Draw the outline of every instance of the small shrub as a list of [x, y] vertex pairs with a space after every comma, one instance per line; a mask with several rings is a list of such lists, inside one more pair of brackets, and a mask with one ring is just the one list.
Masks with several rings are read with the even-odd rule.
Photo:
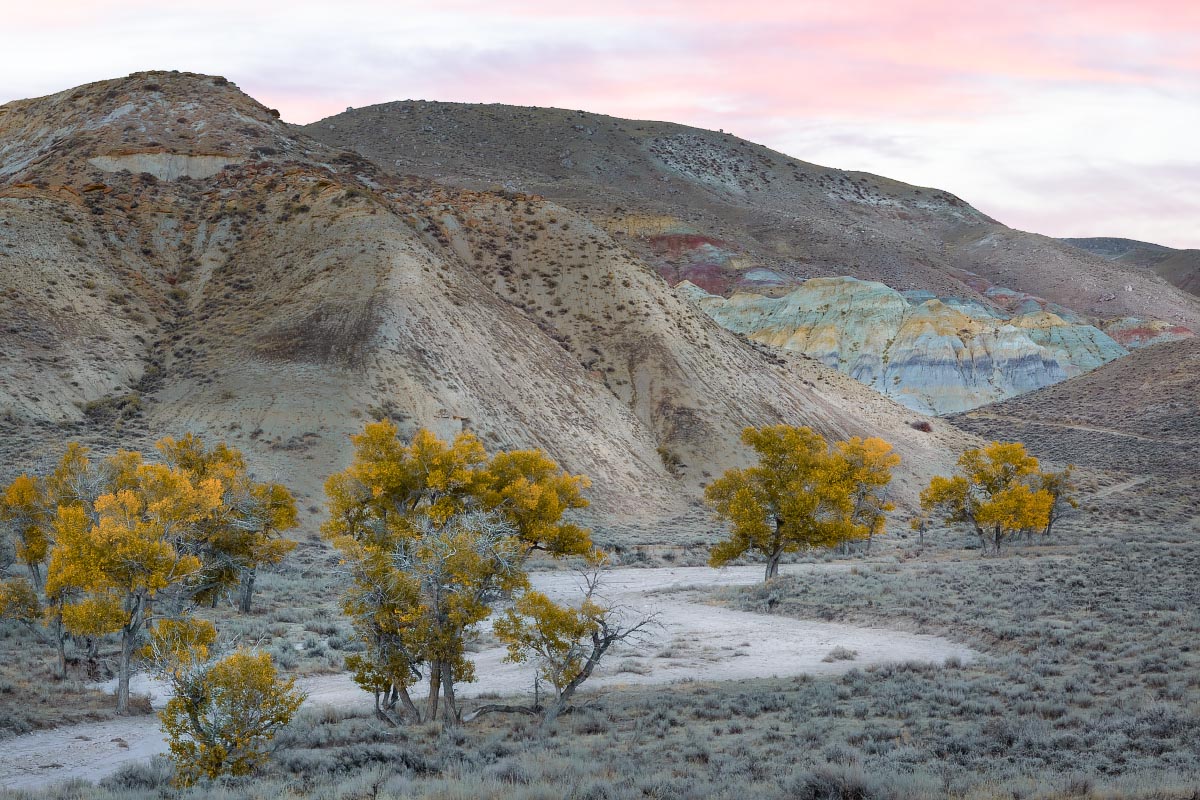
[[841, 646], [837, 646], [830, 651], [822, 660], [825, 662], [848, 661], [855, 660], [858, 655], [858, 651]]

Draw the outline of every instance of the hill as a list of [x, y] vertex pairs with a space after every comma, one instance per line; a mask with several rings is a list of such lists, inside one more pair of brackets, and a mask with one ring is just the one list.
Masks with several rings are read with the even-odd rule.
[[667, 286], [638, 250], [589, 218], [553, 201], [516, 191], [480, 191], [452, 181], [390, 175], [362, 156], [312, 141], [222, 78], [155, 71], [0, 107], [0, 319], [0, 416], [7, 473], [75, 437], [105, 449], [146, 445], [157, 436], [193, 430], [244, 448], [257, 472], [283, 480], [300, 492], [310, 529], [321, 516], [321, 481], [349, 461], [349, 435], [371, 418], [392, 417], [407, 433], [422, 425], [445, 436], [472, 429], [492, 448], [541, 446], [570, 470], [591, 476], [600, 537], [652, 542], [705, 533], [711, 526], [697, 504], [702, 483], [743, 457], [736, 437], [744, 426], [784, 422], [811, 425], [831, 436], [879, 435], [895, 443], [907, 463], [897, 494], [910, 498], [925, 475], [950, 462], [969, 437], [938, 421], [930, 434], [910, 428], [911, 413], [816, 361], [773, 351], [723, 329]]
[[[879, 284], [909, 300], [910, 312], [928, 319], [938, 335], [913, 350], [903, 346], [893, 353], [885, 336], [866, 342], [856, 352], [835, 354], [828, 342], [804, 346], [814, 320], [805, 314], [775, 314], [768, 328], [740, 314], [733, 330], [776, 345], [787, 330], [791, 347], [853, 374], [917, 411], [940, 413], [973, 407], [1074, 376], [1131, 348], [1190, 335], [1200, 321], [1200, 302], [1141, 268], [1111, 261], [1049, 238], [1009, 229], [947, 192], [810, 164], [721, 132], [558, 109], [404, 101], [351, 110], [304, 127], [306, 133], [335, 147], [353, 149], [398, 175], [419, 175], [457, 186], [538, 193], [587, 218], [675, 285], [685, 281], [711, 295], [779, 297], [795, 292], [809, 279], [848, 277]], [[1009, 326], [1001, 338], [975, 335], [978, 330]], [[963, 310], [976, 322], [963, 324]], [[830, 314], [844, 312], [834, 301]]]
[[1113, 261], [1146, 269], [1153, 272], [1179, 288], [1196, 295], [1200, 295], [1200, 249], [1176, 249], [1155, 244], [1120, 238], [1099, 237], [1095, 238], [1069, 238], [1061, 240], [1071, 245]]
[[1200, 520], [1200, 474], [1194, 466], [1200, 458], [1200, 341], [1195, 338], [1146, 348], [1085, 374], [1054, 386], [948, 418], [956, 425], [986, 438], [1020, 439], [1028, 444], [1036, 455], [1062, 463], [1073, 463], [1089, 470], [1111, 473], [1120, 491], [1136, 490], [1141, 496], [1137, 503], [1124, 496], [1126, 511], [1136, 515], [1175, 511], [1185, 519]]
[[1139, 317], [1195, 327], [1200, 321], [1200, 304], [1141, 271], [1085, 252], [1053, 239], [1007, 228], [951, 194], [864, 173], [844, 171], [807, 163], [727, 134], [670, 123], [628, 120], [571, 110], [413, 101], [400, 101], [351, 110], [303, 127], [307, 134], [335, 146], [356, 149], [394, 173], [431, 176], [445, 182], [481, 188], [493, 185], [541, 194], [587, 216], [645, 254], [673, 282], [684, 279], [721, 294], [743, 281], [754, 282], [753, 269], [774, 269], [790, 280], [843, 275], [880, 282], [898, 291], [923, 290], [938, 296], [981, 299], [990, 286], [1008, 287], [1099, 318]]

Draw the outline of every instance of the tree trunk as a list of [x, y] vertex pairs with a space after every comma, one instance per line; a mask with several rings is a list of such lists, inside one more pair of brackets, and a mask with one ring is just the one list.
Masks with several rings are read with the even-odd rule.
[[41, 592], [44, 587], [40, 564], [32, 562], [27, 565], [30, 573], [32, 583], [37, 592]]
[[[421, 715], [419, 710], [413, 701], [406, 687], [403, 686], [393, 687], [394, 697], [398, 697], [410, 721], [418, 724], [421, 720]], [[395, 700], [393, 700], [393, 705], [395, 704]]]
[[54, 634], [56, 641], [57, 656], [56, 677], [60, 680], [65, 679], [66, 675], [66, 656], [65, 649], [66, 633], [63, 627], [61, 616], [56, 618]]
[[130, 682], [133, 658], [136, 650], [137, 638], [143, 622], [144, 606], [141, 597], [135, 597], [129, 603], [129, 611], [126, 623], [122, 628], [121, 649], [118, 670], [117, 703], [117, 713], [123, 715], [129, 713]]
[[444, 662], [441, 666], [442, 675], [441, 680], [443, 695], [445, 702], [443, 712], [445, 726], [456, 726], [459, 722], [459, 717], [455, 699], [453, 670], [450, 662]]
[[434, 721], [437, 717], [439, 703], [441, 672], [441, 661], [434, 661], [430, 663], [429, 688], [429, 692], [427, 702], [427, 712], [425, 718], [429, 721]]
[[596, 666], [613, 643], [614, 638], [604, 638], [593, 632], [592, 638], [593, 646], [592, 653], [588, 656], [580, 671], [558, 694], [554, 701], [549, 707], [539, 726], [539, 735], [544, 736], [560, 714], [564, 711], [577, 689], [589, 678]]
[[477, 708], [462, 716], [462, 722], [468, 723], [486, 714], [495, 713], [519, 713], [531, 716], [537, 716], [539, 709], [537, 706], [518, 706], [499, 704], [488, 704]]
[[256, 578], [256, 568], [252, 567], [243, 571], [241, 579], [239, 602], [239, 611], [244, 614], [251, 614], [252, 600]]
[[131, 669], [136, 640], [136, 631], [128, 625], [122, 629], [121, 649], [118, 672], [117, 703], [117, 713], [123, 715], [129, 713], [129, 704]]
[[99, 650], [101, 643], [101, 637], [96, 636], [87, 638], [87, 652], [86, 659], [88, 676], [95, 680], [99, 678]]
[[994, 529], [994, 544], [995, 552], [998, 556], [1001, 552], [1001, 529], [998, 524]]
[[780, 563], [782, 552], [776, 552], [769, 557], [765, 571], [765, 577], [764, 581], [770, 581], [778, 576]]

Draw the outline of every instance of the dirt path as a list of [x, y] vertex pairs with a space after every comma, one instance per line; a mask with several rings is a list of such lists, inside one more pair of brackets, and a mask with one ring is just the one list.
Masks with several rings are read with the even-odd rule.
[[[607, 576], [602, 593], [607, 600], [625, 607], [629, 614], [657, 613], [661, 625], [640, 648], [614, 652], [588, 685], [592, 688], [621, 685], [667, 683], [685, 679], [728, 681], [761, 677], [837, 673], [874, 663], [915, 660], [941, 662], [950, 657], [971, 660], [973, 651], [941, 638], [873, 628], [804, 621], [732, 610], [706, 603], [703, 591], [714, 587], [751, 584], [761, 580], [760, 567], [740, 567], [721, 570], [683, 567], [615, 570]], [[0, 788], [35, 788], [70, 778], [98, 779], [115, 771], [120, 765], [166, 751], [155, 716], [146, 716], [69, 726], [0, 741]], [[532, 692], [532, 671], [529, 666], [504, 664], [504, 649], [486, 638], [473, 656], [481, 681], [460, 687], [459, 696], [469, 698], [485, 693], [512, 695]], [[344, 674], [304, 679], [308, 705], [370, 708], [372, 700]], [[534, 573], [533, 584], [552, 597], [566, 599], [578, 596], [578, 578], [570, 573]], [[785, 566], [784, 573], [846, 570], [846, 564]], [[150, 694], [156, 708], [165, 702], [162, 688], [143, 678], [134, 688]], [[858, 652], [853, 661], [822, 661], [832, 648], [841, 646]]]
[[1090, 498], [1092, 501], [1106, 498], [1115, 494], [1123, 492], [1145, 483], [1150, 480], [1150, 476], [1139, 476], [1101, 489], [1092, 494]]
[[970, 417], [991, 419], [1003, 422], [1025, 425], [1040, 426], [1095, 433], [1133, 439], [1150, 442], [1172, 444], [1184, 444], [1183, 440], [1164, 438], [1151, 437], [1139, 434], [1107, 428], [1076, 424], [1027, 419], [1005, 415], [975, 412], [968, 412]]

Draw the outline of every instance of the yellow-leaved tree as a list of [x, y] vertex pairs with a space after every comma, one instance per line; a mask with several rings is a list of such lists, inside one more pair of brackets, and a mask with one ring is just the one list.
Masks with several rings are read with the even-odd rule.
[[295, 688], [295, 678], [281, 678], [268, 654], [239, 650], [221, 659], [208, 658], [207, 648], [192, 641], [186, 650], [177, 650], [162, 657], [160, 672], [171, 686], [173, 695], [159, 715], [167, 738], [170, 755], [175, 767], [175, 783], [180, 786], [190, 786], [204, 778], [212, 779], [223, 775], [246, 776], [268, 759], [270, 742], [282, 728], [288, 724], [304, 700], [305, 694]]
[[864, 438], [856, 436], [846, 441], [835, 442], [834, 455], [842, 460], [849, 473], [853, 506], [850, 517], [853, 522], [865, 528], [868, 552], [874, 536], [886, 532], [886, 514], [896, 508], [886, 497], [885, 492], [892, 479], [892, 470], [902, 462], [900, 456], [894, 452], [890, 443], [878, 438]]
[[135, 469], [134, 486], [99, 496], [90, 510], [80, 506], [60, 506], [55, 523], [55, 546], [52, 552], [47, 580], [47, 593], [74, 592], [83, 596], [63, 607], [62, 615], [66, 630], [83, 636], [119, 632], [117, 713], [127, 713], [133, 663], [144, 629], [158, 617], [186, 614], [192, 595], [187, 584], [202, 573], [201, 558], [189, 553], [184, 545], [196, 524], [221, 504], [220, 483], [210, 480], [194, 484], [184, 471], [163, 465], [141, 464]]
[[1053, 499], [1049, 511], [1046, 524], [1042, 532], [1047, 537], [1052, 534], [1054, 524], [1065, 516], [1078, 509], [1080, 504], [1076, 495], [1078, 487], [1074, 477], [1074, 465], [1067, 465], [1063, 470], [1052, 472], [1043, 471], [1040, 475], [1040, 488], [1050, 494]]
[[[562, 519], [566, 512], [587, 506], [582, 492], [588, 485], [586, 477], [567, 474], [540, 450], [502, 452], [489, 457], [478, 438], [467, 432], [446, 443], [427, 430], [418, 430], [407, 445], [398, 438], [396, 425], [386, 421], [368, 424], [362, 434], [352, 437], [356, 453], [350, 468], [329, 478], [326, 487], [331, 515], [323, 531], [340, 552], [351, 582], [342, 602], [366, 648], [346, 661], [359, 684], [375, 695], [377, 712], [418, 721], [441, 718], [452, 725], [461, 718], [453, 690], [456, 682], [474, 680], [473, 664], [464, 656], [467, 630], [487, 618], [493, 600], [528, 587], [524, 561], [536, 549], [558, 557], [590, 554], [593, 549], [589, 531]], [[422, 679], [428, 684], [424, 711], [412, 700], [408, 689]]]
[[778, 425], [744, 429], [741, 440], [758, 454], [758, 464], [744, 469], [730, 469], [706, 488], [705, 497], [718, 516], [731, 524], [731, 536], [712, 548], [709, 563], [717, 568], [752, 551], [766, 559], [765, 580], [776, 578], [783, 555], [811, 548], [829, 548], [844, 542], [865, 539], [883, 531], [886, 511], [891, 507], [881, 495], [899, 458], [883, 440], [857, 438], [830, 446], [821, 435], [806, 427]]
[[281, 535], [298, 525], [298, 518], [294, 498], [281, 484], [255, 482], [249, 477], [245, 460], [239, 451], [221, 443], [207, 449], [198, 437], [188, 434], [180, 439], [164, 438], [155, 445], [166, 463], [183, 470], [195, 481], [215, 480], [220, 484], [221, 502], [205, 519], [200, 520], [188, 542], [188, 548], [204, 562], [204, 572], [198, 583], [197, 599], [215, 604], [225, 591], [238, 587], [238, 610], [249, 614], [258, 571], [262, 566], [278, 564], [297, 544]]
[[164, 439], [158, 446], [167, 463], [147, 463], [139, 453], [124, 450], [96, 462], [84, 446], [72, 442], [55, 468], [45, 476], [20, 476], [0, 492], [0, 520], [13, 539], [14, 549], [31, 576], [23, 585], [11, 577], [0, 584], [0, 614], [32, 622], [39, 616], [57, 641], [59, 676], [66, 674], [66, 641], [70, 636], [87, 644], [89, 663], [94, 663], [101, 642], [112, 633], [120, 635], [117, 702], [119, 712], [128, 711], [130, 678], [142, 644], [159, 620], [188, 621], [195, 604], [241, 581], [244, 596], [258, 565], [277, 562], [293, 545], [278, 534], [296, 523], [294, 502], [285, 487], [250, 481], [240, 453], [221, 444], [208, 451], [194, 436], [179, 441]]
[[[70, 442], [56, 467], [46, 476], [19, 475], [0, 493], [0, 522], [12, 541], [16, 556], [27, 568], [30, 579], [11, 577], [4, 580], [0, 592], [5, 597], [0, 604], [0, 618], [13, 618], [31, 626], [44, 625], [44, 631], [54, 643], [57, 655], [56, 676], [62, 679], [66, 674], [66, 643], [69, 637], [62, 617], [64, 606], [78, 594], [68, 587], [46, 587], [43, 570], [54, 546], [54, 523], [59, 507], [89, 507], [101, 491], [106, 476], [114, 471], [106, 465], [102, 474], [91, 465], [86, 447]], [[98, 638], [89, 638], [89, 656], [98, 643]]]
[[0, 495], [0, 522], [6, 529], [13, 542], [16, 557], [27, 569], [34, 587], [40, 590], [44, 582], [43, 567], [48, 558], [51, 544], [50, 529], [52, 522], [52, 515], [48, 513], [43, 482], [37, 478], [22, 474], [13, 480]]
[[1021, 532], [1045, 529], [1050, 522], [1051, 509], [1055, 502], [1054, 496], [1043, 487], [1038, 460], [1027, 453], [1023, 444], [1016, 442], [993, 442], [984, 448], [966, 450], [958, 460], [958, 474], [951, 477], [935, 476], [921, 495], [922, 510], [929, 515], [939, 515], [946, 523], [968, 525], [980, 538], [982, 543], [999, 553], [1004, 540]]
[[513, 663], [533, 661], [539, 680], [550, 684], [554, 696], [544, 708], [536, 695], [534, 706], [485, 705], [475, 710], [472, 717], [494, 711], [518, 712], [541, 716], [540, 730], [545, 733], [568, 706], [579, 687], [588, 679], [613, 645], [643, 637], [657, 621], [653, 614], [627, 618], [614, 607], [602, 602], [597, 594], [604, 564], [600, 559], [593, 559], [589, 568], [582, 571], [584, 595], [579, 606], [561, 605], [550, 600], [545, 594], [532, 590], [524, 591], [494, 624], [494, 632], [507, 649], [506, 661]]

